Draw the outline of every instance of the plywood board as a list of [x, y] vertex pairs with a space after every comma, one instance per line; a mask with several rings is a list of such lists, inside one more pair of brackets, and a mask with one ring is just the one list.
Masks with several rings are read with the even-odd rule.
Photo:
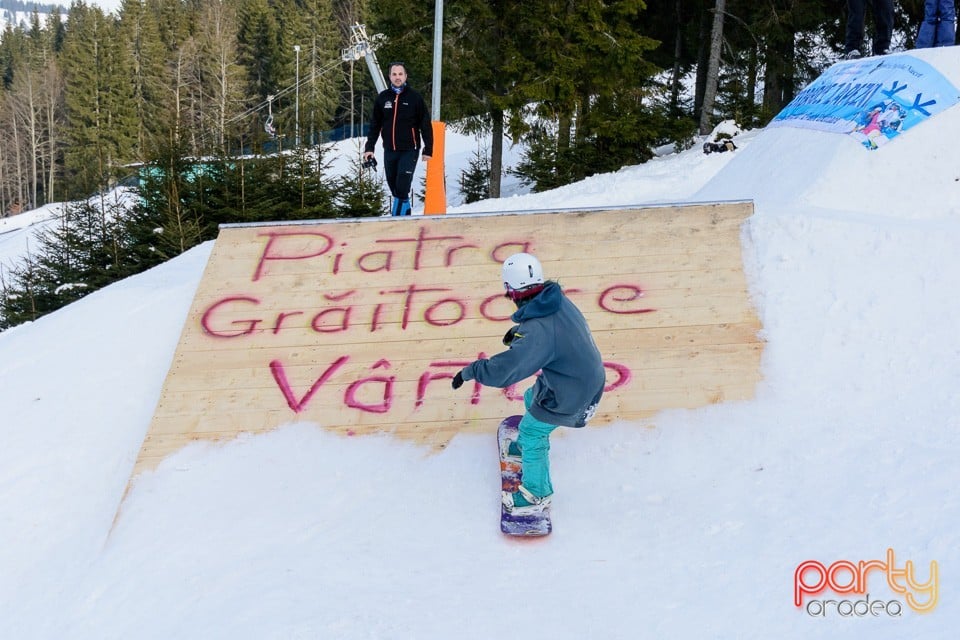
[[385, 433], [441, 449], [460, 431], [493, 431], [504, 416], [523, 411], [521, 393], [530, 380], [503, 391], [469, 383], [456, 392], [448, 384], [455, 373], [474, 359], [498, 353], [514, 307], [503, 295], [499, 264], [512, 253], [525, 250], [539, 256], [548, 278], [557, 280], [589, 320], [608, 370], [607, 392], [593, 424], [641, 420], [667, 408], [688, 408], [751, 397], [758, 379], [762, 346], [759, 323], [748, 296], [742, 265], [740, 228], [753, 206], [743, 202], [598, 211], [430, 217], [222, 227], [187, 319], [134, 473], [155, 467], [166, 456], [194, 440], [223, 440], [244, 432], [262, 433], [301, 420], [350, 436]]

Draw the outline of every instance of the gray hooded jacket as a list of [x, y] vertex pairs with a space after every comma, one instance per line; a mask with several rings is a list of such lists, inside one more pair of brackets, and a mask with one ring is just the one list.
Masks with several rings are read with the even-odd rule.
[[550, 424], [571, 427], [582, 427], [593, 414], [603, 392], [605, 381], [605, 372], [602, 358], [583, 315], [564, 294], [557, 283], [548, 281], [542, 291], [514, 313], [511, 319], [519, 325], [509, 349], [486, 359], [476, 360], [461, 371], [464, 380], [474, 379], [487, 386], [505, 388], [541, 371], [534, 386], [533, 403], [529, 410], [533, 417]]

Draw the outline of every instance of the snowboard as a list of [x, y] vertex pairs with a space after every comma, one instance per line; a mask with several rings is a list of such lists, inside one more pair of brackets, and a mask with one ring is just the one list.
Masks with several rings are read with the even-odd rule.
[[[506, 460], [509, 444], [517, 439], [521, 416], [515, 415], [502, 420], [498, 428], [498, 441], [501, 475], [501, 490], [512, 493], [517, 491], [522, 479], [522, 467], [519, 461]], [[540, 513], [531, 515], [511, 515], [501, 502], [501, 531], [505, 534], [511, 536], [532, 537], [548, 535], [552, 530], [549, 506]]]

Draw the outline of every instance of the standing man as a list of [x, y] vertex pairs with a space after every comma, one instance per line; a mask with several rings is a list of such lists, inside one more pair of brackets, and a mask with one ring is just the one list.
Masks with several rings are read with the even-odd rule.
[[483, 385], [505, 388], [540, 372], [534, 384], [523, 394], [526, 412], [520, 423], [517, 442], [511, 444], [509, 456], [520, 459], [522, 468], [519, 492], [502, 494], [503, 505], [513, 516], [540, 512], [550, 504], [553, 491], [549, 468], [549, 436], [559, 426], [582, 428], [594, 414], [605, 386], [605, 371], [602, 359], [583, 314], [563, 293], [558, 283], [544, 279], [541, 263], [531, 254], [519, 253], [508, 258], [502, 265], [502, 278], [507, 295], [518, 307], [511, 319], [519, 325], [510, 328], [502, 342], [510, 348], [489, 358], [476, 360], [455, 375], [452, 386], [458, 390], [466, 380], [475, 380]]
[[429, 161], [433, 150], [433, 135], [429, 111], [421, 95], [410, 88], [407, 83], [408, 74], [405, 65], [400, 62], [394, 62], [389, 65], [388, 73], [391, 86], [380, 93], [375, 100], [370, 126], [363, 156], [365, 160], [373, 157], [378, 135], [382, 138], [384, 150], [384, 170], [389, 188], [393, 197], [391, 211], [392, 216], [410, 216], [410, 194], [414, 173], [421, 147], [424, 161]]
[[[892, 36], [894, 17], [893, 0], [869, 0], [873, 12], [874, 30], [872, 44], [872, 55], [884, 55], [889, 52]], [[856, 59], [861, 57], [864, 52], [863, 46], [866, 0], [847, 0], [847, 8], [848, 12], [846, 26], [844, 59]]]

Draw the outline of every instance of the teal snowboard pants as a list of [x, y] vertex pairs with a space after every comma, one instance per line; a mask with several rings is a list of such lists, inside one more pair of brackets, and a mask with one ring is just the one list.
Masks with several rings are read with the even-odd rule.
[[524, 400], [526, 411], [518, 427], [519, 431], [517, 443], [521, 450], [522, 466], [522, 485], [537, 497], [546, 497], [553, 494], [553, 489], [550, 478], [549, 464], [550, 434], [558, 427], [535, 419], [529, 411], [532, 402], [533, 388], [531, 387], [524, 394]]

